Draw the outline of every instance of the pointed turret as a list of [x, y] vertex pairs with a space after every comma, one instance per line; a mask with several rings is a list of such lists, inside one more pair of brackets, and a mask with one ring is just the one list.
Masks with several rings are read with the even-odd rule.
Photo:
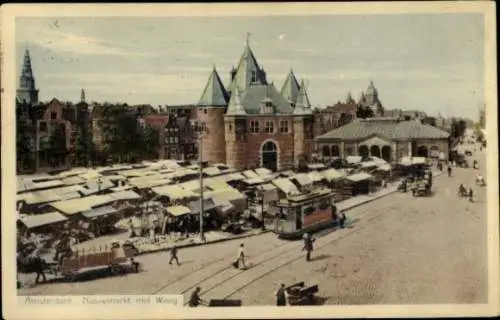
[[248, 39], [247, 40], [244, 51], [239, 61], [234, 78], [232, 82], [231, 88], [237, 85], [240, 91], [246, 91], [247, 86], [254, 84], [267, 84], [266, 75], [264, 71], [260, 68], [258, 63], [253, 52], [250, 47]]
[[354, 99], [353, 98], [350, 91], [349, 91], [346, 99], [346, 103], [348, 104], [355, 103]]
[[31, 60], [30, 54], [27, 48], [25, 51], [21, 73], [19, 80], [19, 86], [17, 92], [17, 99], [20, 101], [24, 101], [30, 104], [38, 104], [38, 91], [35, 85], [35, 80], [32, 69]]
[[308, 114], [312, 114], [312, 111], [310, 102], [308, 97], [304, 80], [302, 80], [300, 86], [300, 90], [298, 95], [296, 104], [295, 108], [293, 112], [294, 115]]
[[295, 104], [300, 90], [300, 87], [292, 69], [290, 69], [290, 71], [287, 77], [284, 82], [280, 93], [283, 97], [293, 105]]
[[239, 116], [247, 114], [241, 102], [241, 97], [239, 89], [235, 87], [234, 91], [231, 95], [228, 108], [226, 114], [226, 115], [230, 115], [234, 116], [239, 115]]
[[229, 97], [216, 70], [215, 66], [214, 66], [200, 99], [198, 105], [205, 106], [227, 106]]
[[360, 104], [364, 104], [366, 99], [364, 92], [362, 91], [360, 95], [360, 97], [358, 103]]
[[81, 89], [81, 93], [80, 102], [85, 103], [86, 101], [85, 90], [83, 89]]

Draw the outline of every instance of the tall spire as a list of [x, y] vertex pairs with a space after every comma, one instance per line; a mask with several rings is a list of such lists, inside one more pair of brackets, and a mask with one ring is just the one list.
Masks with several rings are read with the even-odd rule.
[[85, 91], [84, 89], [81, 89], [81, 95], [80, 102], [86, 103], [84, 102], [86, 102], [86, 98]]
[[235, 87], [235, 88], [231, 95], [228, 108], [226, 112], [226, 115], [245, 115], [247, 114], [241, 102], [241, 96], [238, 87]]
[[214, 65], [206, 85], [199, 101], [198, 105], [207, 106], [226, 106], [228, 102], [228, 95], [216, 70], [215, 65]]
[[33, 73], [31, 61], [30, 53], [28, 48], [26, 48], [24, 55], [20, 78], [19, 79], [19, 86], [17, 92], [17, 97], [19, 101], [24, 101], [31, 104], [38, 104], [38, 91], [35, 85], [35, 79]]

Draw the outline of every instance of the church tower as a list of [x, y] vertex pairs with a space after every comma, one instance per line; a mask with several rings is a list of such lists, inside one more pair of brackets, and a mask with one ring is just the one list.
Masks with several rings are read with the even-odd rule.
[[32, 70], [30, 54], [28, 49], [26, 49], [23, 61], [23, 64], [19, 81], [19, 86], [17, 90], [17, 98], [20, 102], [24, 102], [28, 104], [33, 105], [38, 104], [38, 90], [36, 89], [34, 76]]
[[226, 163], [225, 129], [224, 116], [228, 103], [228, 95], [214, 66], [197, 106], [197, 120], [200, 126], [207, 131], [202, 136], [202, 154], [203, 160], [212, 164], [217, 163]]

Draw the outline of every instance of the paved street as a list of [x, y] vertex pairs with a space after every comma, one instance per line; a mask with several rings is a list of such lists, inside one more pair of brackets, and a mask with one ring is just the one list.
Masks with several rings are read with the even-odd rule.
[[[143, 263], [145, 269], [142, 273], [73, 283], [50, 283], [20, 290], [20, 294], [64, 295], [69, 294], [187, 294], [198, 285], [202, 287], [202, 295], [205, 299], [230, 297], [243, 300], [243, 305], [274, 304], [274, 292], [281, 281], [287, 284], [302, 281], [320, 286], [320, 297], [324, 298], [325, 304], [470, 303], [486, 302], [487, 289], [486, 256], [486, 189], [473, 186], [476, 193], [476, 202], [472, 203], [457, 197], [458, 183], [474, 184], [476, 170], [456, 168], [452, 178], [442, 176], [435, 179], [434, 185], [435, 196], [427, 198], [415, 198], [408, 194], [397, 193], [350, 210], [347, 214], [354, 222], [351, 228], [330, 232], [323, 232], [317, 239], [312, 262], [306, 263], [301, 241], [292, 242], [279, 240], [271, 233], [245, 239], [183, 249], [179, 251], [181, 266], [168, 266], [169, 252], [141, 256], [136, 259]], [[245, 243], [249, 269], [245, 271], [233, 269], [229, 264], [234, 260], [240, 242]], [[483, 154], [478, 157], [481, 166], [485, 167], [485, 158]]]

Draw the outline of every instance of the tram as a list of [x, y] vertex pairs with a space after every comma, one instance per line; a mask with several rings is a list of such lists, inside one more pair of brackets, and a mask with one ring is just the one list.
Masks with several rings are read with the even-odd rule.
[[290, 195], [276, 202], [276, 209], [275, 228], [274, 232], [281, 238], [287, 238], [291, 239], [300, 237], [307, 232], [311, 232], [334, 225], [337, 223], [337, 209], [334, 204], [333, 193], [331, 189], [322, 188], [309, 191], [309, 192], [296, 195]]

